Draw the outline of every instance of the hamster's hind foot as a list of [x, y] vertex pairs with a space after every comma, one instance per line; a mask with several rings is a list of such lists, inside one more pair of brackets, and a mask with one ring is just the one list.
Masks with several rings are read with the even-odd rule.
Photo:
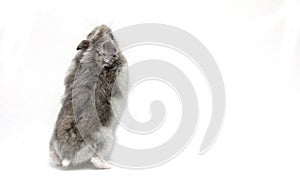
[[71, 161], [67, 159], [63, 159], [62, 164], [63, 167], [68, 167], [69, 166]]
[[98, 157], [94, 157], [90, 159], [92, 160], [91, 161], [96, 168], [101, 169], [110, 169], [111, 167], [110, 163], [109, 163], [106, 161]]

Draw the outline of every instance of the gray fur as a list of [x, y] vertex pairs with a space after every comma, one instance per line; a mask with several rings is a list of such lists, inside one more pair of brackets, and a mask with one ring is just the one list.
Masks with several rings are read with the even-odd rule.
[[[82, 41], [77, 48], [79, 50], [73, 61], [65, 80], [65, 93], [62, 101], [62, 105], [50, 143], [50, 153], [53, 160], [56, 165], [62, 165], [64, 160], [70, 161], [70, 165], [76, 165], [90, 161], [94, 157], [98, 157], [105, 160], [109, 157], [115, 141], [115, 131], [126, 101], [127, 69], [127, 63], [125, 58], [119, 51], [118, 45], [110, 30], [107, 26], [103, 25], [95, 28], [88, 36], [87, 39]], [[112, 105], [118, 105], [117, 108], [112, 108]]]

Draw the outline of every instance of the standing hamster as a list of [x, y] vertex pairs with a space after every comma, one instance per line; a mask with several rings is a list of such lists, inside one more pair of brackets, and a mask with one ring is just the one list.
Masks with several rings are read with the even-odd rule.
[[[75, 166], [83, 163], [92, 162], [96, 168], [111, 168], [107, 160], [112, 150], [115, 140], [115, 130], [118, 124], [118, 121], [126, 101], [127, 85], [127, 63], [125, 58], [119, 50], [118, 44], [114, 37], [110, 28], [104, 25], [97, 27], [77, 47], [78, 51], [73, 61], [65, 80], [65, 92], [62, 101], [62, 107], [59, 113], [50, 143], [50, 155], [53, 161], [57, 165], [66, 167], [69, 166]], [[117, 110], [112, 106], [119, 103]]]

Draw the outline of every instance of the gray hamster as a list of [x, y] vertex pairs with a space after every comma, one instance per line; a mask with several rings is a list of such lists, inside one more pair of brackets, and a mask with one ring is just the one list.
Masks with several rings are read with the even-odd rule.
[[58, 116], [53, 134], [50, 143], [50, 155], [55, 165], [66, 167], [70, 166], [74, 166], [85, 163], [90, 162], [97, 168], [111, 168], [107, 160], [112, 150], [115, 140], [115, 131], [124, 108], [127, 97], [127, 62], [125, 58], [119, 50], [118, 44], [112, 33], [111, 29], [105, 25], [102, 25], [97, 27], [77, 47], [78, 51], [73, 61], [65, 80], [65, 92], [62, 101], [62, 106]]

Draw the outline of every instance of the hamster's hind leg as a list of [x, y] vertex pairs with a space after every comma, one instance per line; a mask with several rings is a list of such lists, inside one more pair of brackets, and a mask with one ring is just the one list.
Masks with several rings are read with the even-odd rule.
[[111, 168], [111, 166], [109, 162], [106, 160], [108, 159], [110, 155], [114, 144], [114, 140], [113, 137], [108, 137], [110, 138], [106, 138], [104, 142], [101, 145], [97, 151], [97, 153], [92, 157], [90, 161], [91, 161], [96, 168], [103, 169], [107, 169]]
[[50, 149], [50, 156], [52, 160], [54, 165], [59, 166], [63, 165], [62, 164], [61, 160], [56, 152], [52, 149], [51, 151]]

